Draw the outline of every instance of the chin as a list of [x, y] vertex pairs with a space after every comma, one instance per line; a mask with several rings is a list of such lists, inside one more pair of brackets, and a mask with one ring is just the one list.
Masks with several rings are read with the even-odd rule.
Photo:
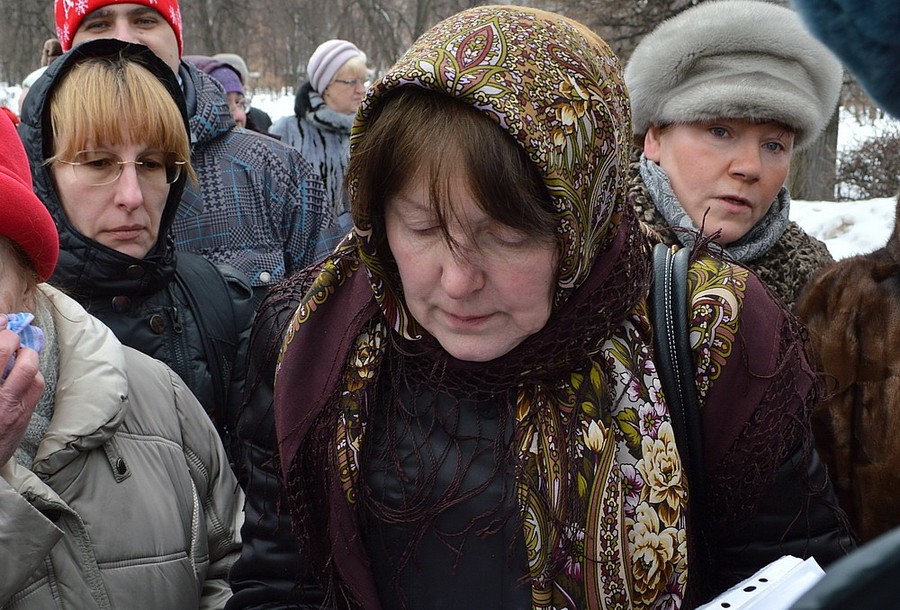
[[506, 355], [514, 349], [520, 342], [510, 346], [500, 345], [496, 342], [486, 339], [476, 342], [478, 343], [446, 341], [439, 341], [442, 347], [455, 359], [468, 362], [489, 362]]

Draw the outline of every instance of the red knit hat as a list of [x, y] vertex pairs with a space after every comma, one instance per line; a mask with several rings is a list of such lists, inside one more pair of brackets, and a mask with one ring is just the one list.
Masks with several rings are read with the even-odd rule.
[[183, 55], [182, 20], [178, 0], [55, 0], [55, 17], [57, 36], [64, 51], [68, 51], [72, 46], [72, 40], [85, 16], [97, 9], [114, 4], [132, 3], [147, 6], [157, 11], [168, 23], [174, 31], [178, 44], [179, 56]]
[[0, 215], [0, 234], [15, 242], [30, 259], [38, 275], [44, 280], [49, 279], [56, 265], [59, 253], [59, 241], [57, 229], [48, 210], [33, 192], [30, 168], [22, 143], [12, 122], [0, 112]]

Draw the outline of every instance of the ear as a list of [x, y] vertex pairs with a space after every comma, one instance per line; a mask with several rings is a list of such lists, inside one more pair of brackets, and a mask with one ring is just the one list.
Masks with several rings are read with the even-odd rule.
[[647, 131], [644, 137], [644, 143], [643, 152], [647, 159], [657, 163], [660, 161], [660, 152], [661, 144], [660, 139], [662, 134], [660, 128], [654, 124]]

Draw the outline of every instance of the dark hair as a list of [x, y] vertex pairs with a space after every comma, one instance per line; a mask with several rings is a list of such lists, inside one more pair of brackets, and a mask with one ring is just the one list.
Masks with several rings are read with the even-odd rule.
[[389, 93], [370, 115], [368, 128], [361, 143], [354, 148], [347, 170], [347, 182], [357, 181], [353, 213], [357, 227], [367, 215], [377, 239], [385, 240], [384, 215], [386, 201], [418, 176], [426, 176], [430, 184], [430, 198], [444, 236], [452, 246], [454, 242], [450, 236], [448, 219], [454, 215], [448, 195], [453, 165], [464, 167], [470, 193], [489, 217], [537, 239], [555, 241], [557, 220], [550, 196], [536, 166], [513, 138], [504, 132], [484, 113], [467, 104], [447, 95], [407, 85]]

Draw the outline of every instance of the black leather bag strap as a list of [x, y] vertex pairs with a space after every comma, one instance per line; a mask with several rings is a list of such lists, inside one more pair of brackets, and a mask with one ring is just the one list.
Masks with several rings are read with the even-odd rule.
[[684, 248], [674, 251], [664, 244], [657, 244], [653, 251], [653, 264], [654, 268], [650, 302], [651, 320], [653, 324], [657, 371], [670, 412], [677, 446], [689, 481], [693, 506], [702, 506], [704, 491], [704, 468], [700, 411], [693, 365], [693, 355], [689, 339], [689, 324], [687, 274], [690, 263], [690, 249]]

